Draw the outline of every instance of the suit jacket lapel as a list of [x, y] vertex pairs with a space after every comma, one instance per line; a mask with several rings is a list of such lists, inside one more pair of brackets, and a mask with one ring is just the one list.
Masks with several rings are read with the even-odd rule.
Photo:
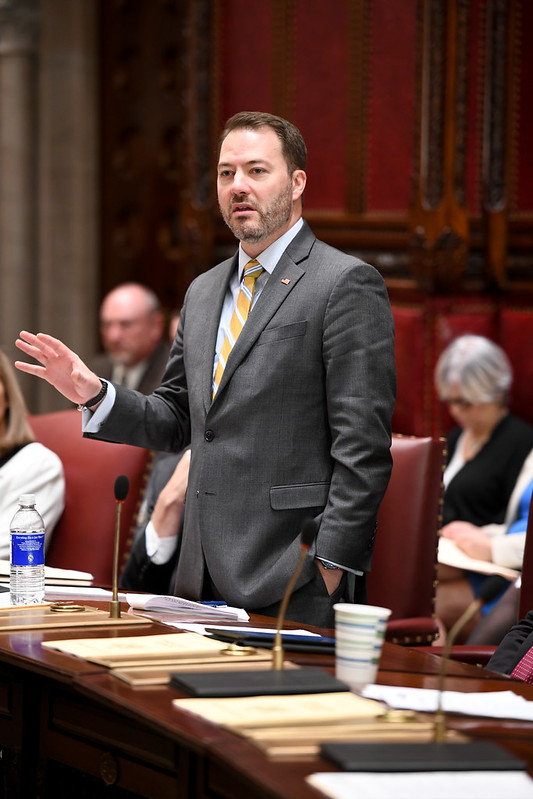
[[305, 272], [301, 265], [308, 257], [315, 239], [315, 237], [305, 222], [303, 228], [283, 254], [274, 270], [270, 276], [247, 321], [230, 355], [219, 385], [216, 400], [236, 369], [254, 345], [258, 338], [280, 306], [287, 298]]
[[208, 313], [204, 321], [204, 334], [203, 338], [204, 346], [202, 360], [203, 390], [204, 403], [206, 414], [211, 405], [213, 370], [215, 350], [222, 307], [231, 275], [238, 265], [238, 254], [222, 263], [213, 270], [213, 279], [208, 287], [210, 296], [205, 298], [205, 307], [212, 308], [212, 313]]

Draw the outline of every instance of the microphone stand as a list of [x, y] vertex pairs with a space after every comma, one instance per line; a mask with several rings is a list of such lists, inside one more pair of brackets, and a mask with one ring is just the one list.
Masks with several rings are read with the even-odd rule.
[[120, 603], [118, 599], [118, 562], [119, 552], [120, 530], [121, 513], [123, 501], [118, 501], [117, 499], [116, 506], [115, 533], [114, 540], [114, 554], [113, 561], [112, 584], [112, 597], [110, 604], [109, 617], [115, 619], [120, 618], [121, 614]]
[[446, 667], [449, 660], [451, 649], [459, 633], [484, 605], [494, 600], [507, 585], [507, 581], [501, 575], [494, 575], [486, 580], [479, 593], [479, 597], [472, 602], [452, 626], [446, 640], [439, 665], [437, 688], [438, 695], [435, 722], [434, 740], [438, 743], [444, 742], [446, 738], [445, 714], [442, 706], [442, 702]]
[[115, 532], [114, 539], [114, 550], [112, 580], [112, 598], [110, 605], [109, 617], [115, 619], [121, 618], [120, 603], [118, 599], [118, 567], [120, 536], [120, 528], [122, 505], [128, 495], [129, 489], [129, 481], [126, 475], [122, 475], [116, 478], [114, 489], [114, 494], [116, 502]]
[[[349, 691], [348, 687], [325, 670], [318, 668], [283, 669], [283, 649], [281, 639], [281, 631], [286, 611], [293, 589], [301, 571], [304, 561], [318, 530], [318, 525], [315, 520], [309, 519], [304, 525], [301, 535], [300, 552], [296, 568], [283, 596], [278, 615], [276, 630], [274, 638], [272, 664], [270, 669], [246, 670], [215, 672], [178, 672], [171, 674], [171, 685], [188, 694], [202, 697], [239, 696], [316, 693], [336, 691]], [[232, 654], [237, 654], [239, 646], [231, 649]]]
[[283, 670], [283, 655], [282, 636], [281, 632], [285, 617], [286, 610], [294, 587], [302, 569], [305, 558], [309, 549], [309, 547], [302, 544], [298, 562], [296, 568], [284, 594], [278, 615], [276, 630], [273, 647], [272, 656], [272, 670]]
[[463, 628], [474, 616], [484, 603], [479, 599], [471, 603], [451, 628], [446, 640], [442, 653], [439, 665], [438, 679], [437, 683], [438, 703], [435, 719], [435, 725], [434, 738], [435, 742], [441, 743], [445, 741], [446, 737], [446, 717], [442, 705], [442, 701], [446, 668], [449, 661], [450, 652], [458, 634]]

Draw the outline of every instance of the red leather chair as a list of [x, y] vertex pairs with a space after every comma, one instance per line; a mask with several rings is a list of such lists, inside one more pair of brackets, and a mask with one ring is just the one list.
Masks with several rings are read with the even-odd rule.
[[121, 528], [119, 552], [119, 574], [126, 555], [127, 541], [131, 540], [130, 531], [134, 525], [146, 482], [151, 456], [150, 450], [119, 444], [114, 444], [83, 438], [81, 431], [81, 416], [76, 409], [30, 416], [29, 420], [37, 440], [58, 454], [63, 464], [65, 476], [65, 509], [54, 531], [46, 556], [47, 566], [86, 571], [93, 575], [95, 584], [112, 585], [116, 507], [114, 496], [114, 482], [119, 475], [127, 475], [131, 487], [121, 510]]
[[428, 644], [437, 636], [438, 628], [434, 617], [435, 603], [438, 534], [440, 528], [443, 491], [442, 476], [445, 460], [445, 440], [428, 437], [417, 437], [394, 435], [391, 448], [393, 463], [391, 478], [379, 510], [376, 542], [371, 571], [367, 576], [368, 603], [391, 608], [392, 612], [387, 628], [387, 640], [406, 645]]

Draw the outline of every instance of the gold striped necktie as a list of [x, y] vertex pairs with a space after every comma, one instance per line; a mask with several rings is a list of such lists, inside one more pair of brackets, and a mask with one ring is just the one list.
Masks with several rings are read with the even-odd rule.
[[221, 351], [213, 380], [212, 393], [213, 398], [216, 393], [229, 355], [235, 343], [239, 336], [248, 317], [253, 300], [256, 280], [264, 270], [257, 260], [250, 260], [245, 267], [243, 278], [241, 282], [237, 301]]

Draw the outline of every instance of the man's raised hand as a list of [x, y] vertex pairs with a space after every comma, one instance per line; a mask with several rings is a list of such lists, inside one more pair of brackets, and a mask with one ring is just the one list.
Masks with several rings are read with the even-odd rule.
[[65, 397], [75, 403], [82, 405], [100, 392], [101, 384], [100, 380], [96, 374], [89, 369], [77, 355], [59, 340], [43, 333], [34, 334], [26, 331], [21, 331], [20, 336], [15, 342], [17, 347], [27, 355], [35, 359], [40, 365], [19, 361], [15, 361], [15, 367], [21, 371], [38, 377], [45, 380], [53, 386]]

